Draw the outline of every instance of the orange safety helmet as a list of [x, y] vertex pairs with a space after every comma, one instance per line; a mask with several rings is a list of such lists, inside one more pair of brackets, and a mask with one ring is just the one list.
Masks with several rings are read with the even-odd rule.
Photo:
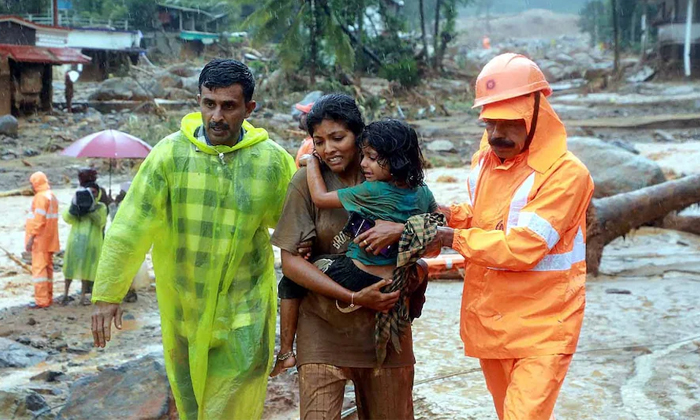
[[505, 53], [495, 57], [484, 66], [476, 81], [476, 95], [473, 108], [521, 96], [540, 91], [547, 97], [551, 94], [552, 90], [544, 75], [536, 63], [522, 55], [513, 53]]

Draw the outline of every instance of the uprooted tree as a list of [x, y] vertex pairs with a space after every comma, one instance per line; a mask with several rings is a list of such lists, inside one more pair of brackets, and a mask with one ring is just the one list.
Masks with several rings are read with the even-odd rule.
[[696, 203], [700, 203], [700, 175], [692, 175], [677, 180], [669, 181], [630, 192], [593, 200], [587, 214], [587, 252], [586, 259], [588, 272], [594, 275], [598, 274], [604, 246], [618, 237], [626, 235], [632, 230], [642, 226], [652, 224], [660, 227], [700, 234], [700, 217], [688, 216], [680, 216], [675, 213]]

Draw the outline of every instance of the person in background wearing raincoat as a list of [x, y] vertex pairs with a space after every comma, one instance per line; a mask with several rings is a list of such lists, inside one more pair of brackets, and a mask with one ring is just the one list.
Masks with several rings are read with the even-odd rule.
[[[307, 136], [303, 141], [297, 152], [295, 159], [295, 163], [298, 169], [300, 166], [300, 158], [305, 155], [313, 154], [314, 147], [313, 140], [311, 136]], [[312, 102], [303, 106], [301, 103], [294, 104], [296, 109], [301, 112], [299, 119], [299, 128], [305, 132], [307, 132], [307, 117], [315, 102]]]
[[467, 356], [479, 358], [488, 389], [492, 395], [498, 417], [502, 420], [546, 420], [551, 419], [558, 394], [577, 346], [584, 313], [586, 268], [585, 256], [586, 214], [593, 192], [593, 182], [587, 169], [567, 148], [565, 128], [545, 97], [551, 94], [551, 88], [536, 64], [523, 56], [510, 53], [497, 56], [488, 63], [477, 78], [475, 107], [483, 107], [479, 118], [487, 124], [480, 150], [474, 155], [464, 203], [443, 209], [448, 217], [450, 227], [440, 228], [438, 239], [443, 246], [452, 247], [465, 257], [466, 262], [461, 314], [461, 335]]
[[274, 228], [281, 213], [288, 183], [295, 171], [294, 160], [285, 150], [268, 138], [267, 132], [244, 121], [255, 109], [253, 76], [245, 65], [235, 60], [214, 59], [200, 73], [198, 99], [201, 111], [184, 116], [180, 131], [161, 140], [141, 165], [105, 239], [92, 296], [96, 306], [92, 319], [92, 327], [95, 345], [103, 348], [111, 338], [111, 321], [120, 329], [122, 312], [119, 305], [149, 249], [153, 246], [152, 252], [161, 322], [165, 364], [180, 418], [184, 420], [228, 419], [237, 420], [259, 419], [262, 414], [275, 339], [277, 297], [273, 255], [268, 228]]
[[91, 293], [89, 284], [94, 281], [103, 242], [103, 230], [107, 220], [107, 206], [100, 201], [101, 189], [96, 183], [88, 182], [85, 187], [78, 190], [69, 208], [63, 212], [63, 219], [72, 226], [66, 246], [63, 268], [65, 280], [65, 291], [62, 304], [67, 305], [69, 297], [69, 290], [72, 279], [80, 279], [82, 283], [80, 301], [82, 305], [90, 305], [90, 300], [86, 298], [86, 293]]
[[58, 234], [58, 201], [50, 188], [47, 176], [42, 172], [35, 172], [30, 177], [30, 182], [35, 193], [26, 222], [25, 247], [27, 252], [32, 254], [32, 275], [35, 293], [35, 304], [29, 306], [41, 308], [51, 306], [53, 298], [53, 254], [60, 250]]

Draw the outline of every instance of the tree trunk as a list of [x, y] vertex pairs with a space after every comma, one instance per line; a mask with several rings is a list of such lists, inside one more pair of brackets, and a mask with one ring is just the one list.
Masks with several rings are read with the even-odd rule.
[[661, 225], [662, 228], [680, 231], [700, 235], [700, 216], [681, 216], [675, 213], [671, 213], [664, 218]]
[[[588, 272], [597, 276], [604, 246], [620, 236], [624, 236], [632, 230], [654, 221], [662, 219], [670, 213], [681, 210], [695, 203], [700, 202], [700, 175], [694, 175], [633, 191], [599, 199], [594, 199], [587, 212], [587, 253], [586, 257]], [[689, 219], [674, 216], [666, 219], [661, 226], [670, 226], [685, 227], [692, 231], [687, 225], [692, 223], [693, 218]]]
[[317, 40], [317, 23], [316, 0], [310, 0], [311, 19], [310, 38], [310, 47], [311, 51], [310, 64], [310, 84], [314, 86], [316, 82], [317, 60], [318, 51]]
[[423, 53], [427, 63], [429, 57], [426, 28], [425, 23], [425, 19], [424, 0], [419, 0], [419, 9], [421, 29], [421, 36], [423, 47]]
[[434, 48], [433, 57], [433, 68], [437, 71], [438, 65], [438, 60], [439, 38], [440, 16], [440, 11], [442, 0], [436, 0], [435, 9], [434, 33], [433, 36], [433, 50]]
[[612, 6], [613, 32], [614, 54], [614, 69], [615, 77], [619, 77], [620, 65], [620, 59], [619, 36], [619, 19], [617, 5], [617, 0], [611, 0]]
[[593, 19], [594, 25], [592, 37], [592, 47], [596, 47], [599, 41], [599, 25], [598, 8], [595, 4], [592, 6], [593, 10]]
[[[363, 43], [362, 50], [367, 56], [380, 67], [384, 64], [383, 63], [376, 54], [365, 45]], [[342, 31], [349, 37], [351, 42], [358, 45], [358, 40], [356, 36], [344, 25], [338, 20], [338, 24]], [[334, 19], [333, 14], [327, 2], [322, 2], [321, 5], [325, 13], [329, 19]]]
[[364, 59], [363, 49], [364, 45], [363, 41], [364, 41], [364, 25], [365, 0], [359, 0], [357, 17], [358, 39], [358, 48], [359, 52], [357, 55], [356, 69], [355, 76], [355, 83], [360, 89], [362, 84], [361, 77], [364, 69], [363, 65]]
[[648, 42], [649, 33], [648, 29], [649, 25], [647, 17], [648, 9], [648, 0], [644, 0], [642, 4], [642, 12], [641, 29], [642, 33], [641, 46], [641, 54], [640, 63], [644, 63], [646, 59], [647, 42]]

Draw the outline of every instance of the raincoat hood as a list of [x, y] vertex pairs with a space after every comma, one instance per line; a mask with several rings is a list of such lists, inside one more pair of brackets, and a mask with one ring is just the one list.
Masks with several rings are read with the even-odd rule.
[[212, 146], [200, 141], [195, 134], [196, 129], [203, 125], [201, 112], [187, 114], [181, 121], [181, 131], [189, 141], [193, 143], [199, 150], [208, 154], [217, 155], [221, 153], [228, 153], [254, 145], [269, 139], [268, 132], [264, 129], [255, 127], [247, 121], [244, 120], [242, 126], [245, 131], [245, 137], [233, 146], [220, 145]]
[[49, 190], [50, 188], [47, 177], [44, 173], [39, 171], [34, 173], [30, 177], [30, 181], [35, 192], [39, 192]]
[[[567, 137], [565, 127], [545, 97], [540, 94], [540, 101], [538, 119], [533, 139], [528, 149], [528, 166], [540, 173], [546, 172], [567, 150], [566, 139]], [[534, 110], [534, 95], [528, 95], [484, 105], [479, 119], [504, 119], [508, 120], [523, 119], [526, 124], [527, 132], [530, 132]], [[486, 131], [481, 139], [480, 150], [490, 148]]]

